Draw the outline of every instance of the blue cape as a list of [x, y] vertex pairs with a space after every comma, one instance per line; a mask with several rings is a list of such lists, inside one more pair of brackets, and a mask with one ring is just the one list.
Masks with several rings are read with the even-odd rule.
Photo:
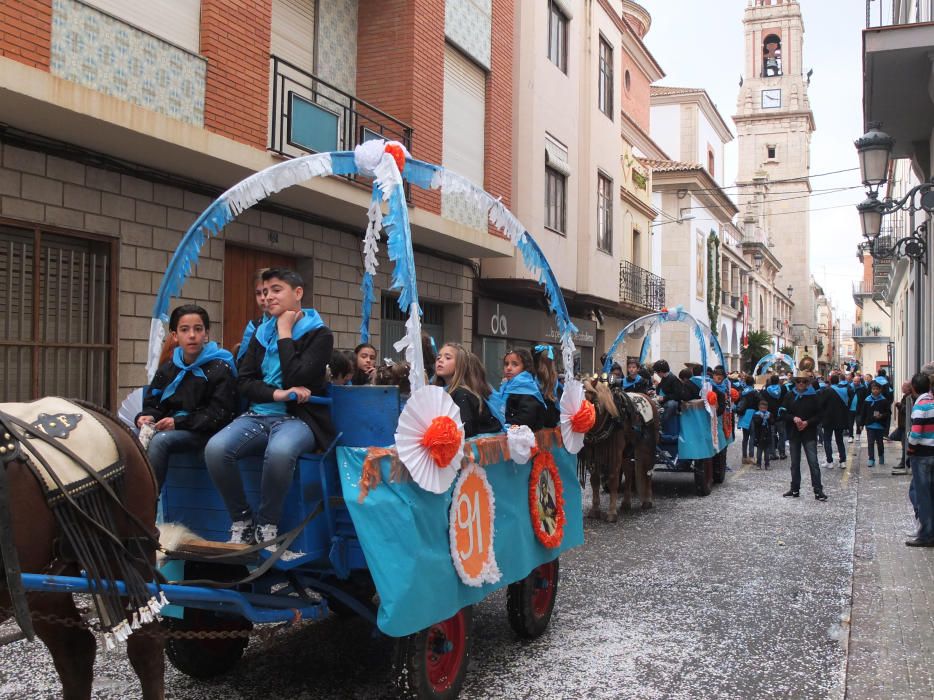
[[644, 377], [637, 375], [635, 379], [631, 380], [627, 377], [623, 377], [623, 388], [626, 389], [630, 388], [641, 382], [645, 383]]
[[[277, 318], [270, 317], [260, 325], [255, 334], [256, 339], [264, 347], [265, 352], [261, 365], [264, 383], [283, 389], [282, 382], [281, 365], [279, 360]], [[302, 309], [303, 315], [293, 326], [291, 336], [293, 340], [298, 340], [304, 335], [316, 329], [325, 326], [316, 309]], [[250, 409], [262, 413], [270, 411], [274, 414], [285, 414], [285, 402], [268, 402], [263, 404], [253, 404]]]
[[[238, 348], [236, 359], [239, 362], [245, 354], [251, 340], [255, 333], [257, 327], [254, 320], [250, 319], [246, 324], [240, 344]], [[261, 320], [261, 324], [266, 321], [271, 317], [268, 314], [264, 313]]]
[[838, 384], [839, 385], [831, 385], [831, 387], [836, 394], [844, 404], [845, 406], [849, 406], [849, 393], [846, 386], [842, 386]]
[[770, 385], [766, 387], [766, 392], [774, 398], [778, 399], [781, 395], [781, 391], [782, 387], [779, 385]]
[[795, 386], [792, 390], [794, 394], [794, 401], [796, 401], [803, 396], [807, 396], [816, 395], [816, 391], [812, 385], [808, 385], [808, 388], [803, 392], [799, 392]]
[[201, 367], [210, 362], [217, 359], [222, 360], [228, 364], [235, 377], [237, 373], [233, 356], [229, 351], [218, 346], [216, 342], [212, 342], [206, 344], [196, 359], [189, 365], [184, 364], [184, 354], [181, 347], [176, 347], [173, 353], [172, 362], [180, 370], [173, 380], [163, 391], [160, 399], [160, 403], [172, 396], [189, 372], [202, 379], [207, 379]]
[[[545, 402], [535, 378], [526, 370], [510, 380], [504, 381], [498, 390], [494, 391], [487, 401], [493, 415], [498, 418], [505, 415], [506, 400], [510, 394], [534, 396], [544, 406]], [[505, 418], [502, 422], [505, 427]]]

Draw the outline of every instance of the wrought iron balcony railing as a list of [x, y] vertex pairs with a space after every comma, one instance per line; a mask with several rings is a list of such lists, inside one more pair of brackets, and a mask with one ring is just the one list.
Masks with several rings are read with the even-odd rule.
[[272, 86], [271, 97], [272, 101], [269, 148], [278, 153], [289, 156], [337, 150], [352, 150], [356, 145], [372, 139], [398, 140], [411, 150], [413, 128], [371, 104], [324, 81], [318, 77], [276, 56], [271, 56]]
[[665, 279], [654, 274], [628, 261], [623, 260], [620, 267], [620, 301], [636, 305], [652, 311], [657, 311], [665, 306]]
[[921, 2], [894, 2], [890, 0], [866, 0], [865, 4], [866, 12], [866, 28], [883, 27], [934, 21], [934, 13], [929, 3]]

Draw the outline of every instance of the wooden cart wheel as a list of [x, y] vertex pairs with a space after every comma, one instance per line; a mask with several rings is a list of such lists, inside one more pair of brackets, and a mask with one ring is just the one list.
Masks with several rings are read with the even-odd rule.
[[713, 480], [715, 484], [721, 484], [725, 481], [726, 469], [727, 451], [725, 448], [713, 458], [714, 469], [713, 472]]
[[472, 608], [468, 605], [449, 619], [439, 622], [421, 631], [398, 640], [396, 646], [394, 669], [398, 688], [403, 697], [421, 700], [449, 700], [457, 697], [465, 679], [472, 637]]
[[695, 493], [699, 496], [706, 496], [711, 493], [714, 481], [713, 458], [694, 460], [694, 473]]
[[[240, 660], [249, 642], [248, 636], [237, 636], [230, 638], [208, 639], [166, 639], [165, 654], [172, 665], [181, 672], [194, 678], [207, 679], [223, 674], [233, 668]], [[161, 624], [167, 631], [252, 631], [253, 623], [240, 616], [193, 608], [185, 608], [183, 619], [164, 617]], [[185, 562], [185, 577], [191, 579], [209, 579], [223, 582], [236, 581], [248, 575], [247, 567], [236, 565], [221, 565], [202, 562]]]
[[[194, 678], [207, 679], [223, 674], [233, 668], [240, 660], [249, 642], [249, 638], [244, 636], [224, 639], [176, 639], [170, 638], [166, 639], [165, 654], [171, 664], [179, 671]], [[239, 616], [222, 615], [215, 612], [191, 608], [186, 608], [184, 619], [164, 618], [161, 625], [168, 631], [246, 631], [253, 629], [252, 623]]]
[[557, 596], [559, 577], [559, 561], [556, 559], [538, 567], [523, 579], [508, 586], [507, 593], [507, 612], [510, 625], [517, 635], [526, 639], [536, 638], [545, 632], [549, 624]]

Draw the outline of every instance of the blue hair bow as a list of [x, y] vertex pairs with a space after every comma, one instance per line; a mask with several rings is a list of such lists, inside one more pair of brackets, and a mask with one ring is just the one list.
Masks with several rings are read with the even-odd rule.
[[540, 344], [533, 347], [536, 354], [545, 353], [550, 360], [554, 361], [554, 351], [551, 345], [544, 344]]

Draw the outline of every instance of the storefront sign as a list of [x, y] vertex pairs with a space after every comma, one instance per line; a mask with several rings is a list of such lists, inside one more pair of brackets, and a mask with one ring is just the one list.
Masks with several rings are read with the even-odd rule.
[[[480, 297], [476, 306], [477, 332], [480, 336], [504, 338], [534, 342], [543, 341], [556, 344], [560, 342], [560, 335], [552, 317], [540, 310], [517, 306]], [[596, 323], [585, 319], [571, 318], [578, 331], [573, 338], [575, 345], [579, 347], [594, 347], [596, 340]]]

